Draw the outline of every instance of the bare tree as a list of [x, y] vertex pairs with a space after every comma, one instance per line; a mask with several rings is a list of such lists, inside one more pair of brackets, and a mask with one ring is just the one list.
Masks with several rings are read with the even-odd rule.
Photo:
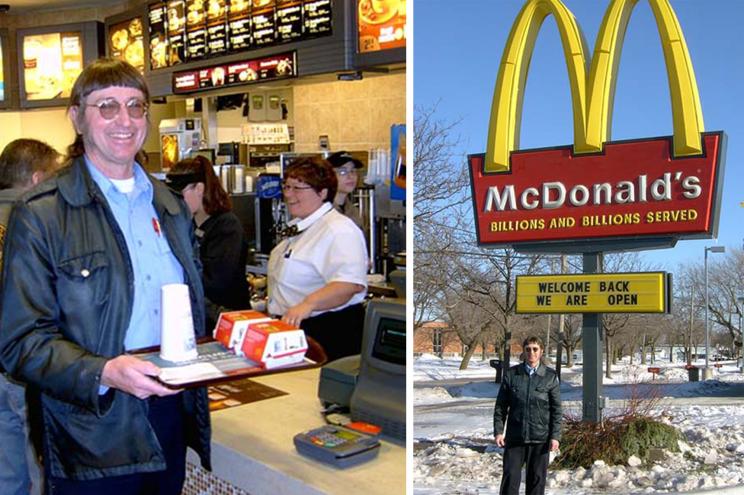
[[[602, 326], [604, 333], [605, 355], [605, 376], [612, 379], [612, 373], [613, 351], [612, 346], [614, 338], [620, 334], [626, 326], [630, 320], [632, 314], [624, 313], [608, 313], [603, 315], [602, 320]], [[620, 252], [606, 255], [603, 258], [603, 272], [608, 273], [637, 272], [648, 271], [648, 268], [639, 256], [637, 252]]]
[[738, 349], [737, 343], [742, 343], [741, 314], [744, 309], [738, 298], [744, 296], [744, 251], [734, 249], [714, 263], [709, 262], [709, 311], [712, 324], [718, 325], [716, 329], [727, 333], [729, 337], [729, 345], [732, 351]]
[[442, 271], [448, 261], [442, 259], [441, 253], [455, 249], [456, 240], [453, 233], [452, 211], [465, 202], [467, 197], [467, 176], [463, 158], [457, 156], [458, 138], [452, 136], [458, 123], [444, 123], [436, 120], [435, 113], [436, 108], [417, 108], [414, 124], [414, 151], [413, 155], [414, 193], [414, 332], [422, 323], [436, 318], [441, 306]]

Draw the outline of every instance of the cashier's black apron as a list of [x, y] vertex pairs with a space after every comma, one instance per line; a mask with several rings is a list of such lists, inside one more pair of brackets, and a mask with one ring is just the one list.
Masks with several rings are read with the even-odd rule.
[[329, 311], [302, 321], [300, 325], [307, 335], [315, 340], [323, 347], [329, 362], [350, 355], [360, 354], [363, 331], [365, 311], [362, 302], [337, 311]]

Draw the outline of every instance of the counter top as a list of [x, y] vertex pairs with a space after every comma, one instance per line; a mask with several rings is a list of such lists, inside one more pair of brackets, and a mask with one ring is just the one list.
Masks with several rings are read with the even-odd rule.
[[[356, 493], [390, 495], [405, 493], [406, 454], [405, 446], [383, 441], [377, 458], [361, 465], [343, 469], [338, 469], [302, 456], [296, 450], [293, 443], [294, 434], [324, 425], [317, 393], [320, 368], [303, 371], [262, 377], [252, 380], [289, 393], [286, 395], [218, 411], [212, 413], [212, 455], [213, 475], [254, 495], [282, 493], [291, 494], [343, 494]], [[195, 454], [189, 451], [190, 461], [198, 464]]]

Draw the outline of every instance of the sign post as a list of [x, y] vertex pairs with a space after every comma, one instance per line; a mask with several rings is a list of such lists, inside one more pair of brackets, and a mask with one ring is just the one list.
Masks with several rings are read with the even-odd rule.
[[[584, 313], [582, 317], [583, 369], [583, 419], [588, 421], [601, 422], [601, 408], [600, 399], [602, 392], [602, 328], [602, 313]], [[583, 273], [588, 274], [598, 273], [602, 271], [602, 253], [584, 253], [583, 258]]]

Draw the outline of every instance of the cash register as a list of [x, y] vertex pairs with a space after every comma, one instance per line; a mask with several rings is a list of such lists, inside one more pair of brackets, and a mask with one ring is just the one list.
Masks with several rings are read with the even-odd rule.
[[405, 441], [406, 429], [406, 374], [406, 309], [405, 298], [371, 299], [367, 305], [364, 326], [361, 355], [346, 357], [329, 363], [322, 368], [318, 393], [321, 402], [349, 408], [352, 420], [375, 424], [382, 428], [382, 435], [394, 440]]

